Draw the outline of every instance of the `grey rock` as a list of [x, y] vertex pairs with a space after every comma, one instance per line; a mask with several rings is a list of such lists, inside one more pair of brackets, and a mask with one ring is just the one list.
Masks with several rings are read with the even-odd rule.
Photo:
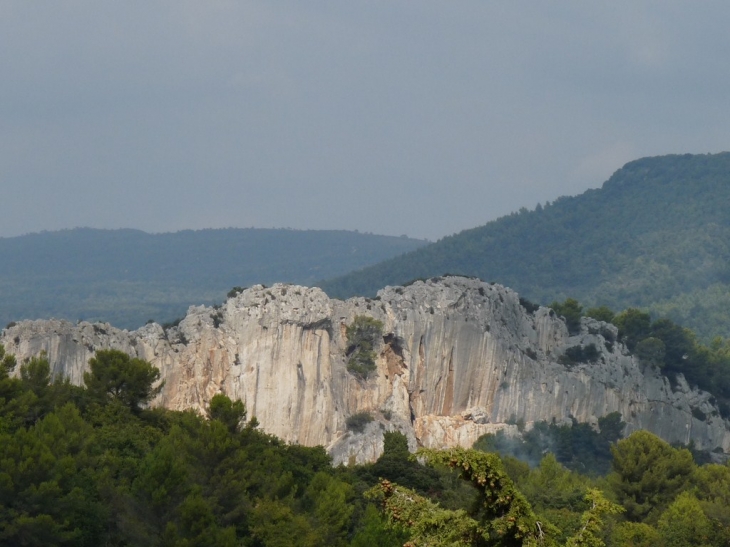
[[[217, 392], [245, 401], [250, 416], [256, 416], [263, 429], [289, 442], [326, 446], [336, 463], [373, 461], [383, 450], [383, 431], [402, 431], [412, 447], [470, 446], [479, 436], [503, 429], [509, 434], [517, 433], [515, 423], [523, 422], [527, 428], [540, 421], [597, 423], [599, 417], [618, 411], [627, 424], [626, 433], [645, 428], [670, 442], [693, 443], [699, 448], [730, 450], [730, 424], [721, 418], [709, 393], [690, 388], [682, 378], [675, 390], [658, 370], [642, 367], [616, 339], [616, 327], [584, 317], [579, 335], [570, 336], [563, 321], [546, 307], [528, 314], [515, 291], [473, 279], [446, 277], [380, 290], [376, 299], [354, 298], [344, 301], [330, 299], [321, 289], [279, 284], [269, 288], [257, 285], [228, 300], [220, 309], [192, 306], [178, 326], [166, 330], [154, 323], [129, 333], [106, 324], [72, 323], [61, 321], [22, 321], [3, 331], [0, 341], [20, 362], [45, 350], [55, 373], [81, 385], [89, 358], [99, 349], [114, 347], [158, 366], [166, 385], [153, 404], [175, 409], [197, 409], [202, 413]], [[346, 328], [359, 314], [374, 317], [384, 323], [384, 338], [378, 342], [377, 372], [364, 381], [346, 371]], [[567, 347], [594, 344], [601, 354], [597, 362], [565, 366], [557, 362]], [[375, 418], [360, 435], [347, 431], [346, 417], [358, 412], [370, 412]]]

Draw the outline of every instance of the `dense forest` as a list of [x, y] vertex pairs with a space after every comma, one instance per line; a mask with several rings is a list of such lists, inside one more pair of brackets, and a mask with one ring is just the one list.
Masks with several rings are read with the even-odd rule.
[[[515, 546], [519, 545], [614, 546], [724, 546], [730, 542], [730, 465], [698, 463], [687, 448], [672, 447], [653, 435], [640, 431], [620, 440], [623, 425], [618, 415], [605, 416], [598, 429], [540, 424], [521, 442], [490, 435], [479, 440], [473, 450], [420, 451], [418, 461], [410, 455], [404, 435], [386, 431], [384, 454], [373, 464], [334, 468], [323, 448], [288, 445], [260, 430], [241, 402], [216, 394], [204, 416], [191, 411], [179, 412], [145, 406], [158, 390], [159, 373], [151, 364], [114, 350], [99, 351], [90, 362], [82, 388], [50, 375], [49, 363], [43, 356], [21, 363], [0, 351], [0, 545], [17, 546], [322, 546]], [[556, 433], [561, 449], [545, 454], [539, 443]], [[533, 466], [513, 457], [515, 442], [520, 442]], [[595, 466], [576, 471], [576, 461], [595, 462]]]
[[591, 307], [604, 305], [614, 309], [639, 307], [657, 317], [667, 317], [696, 331], [706, 342], [718, 335], [730, 336], [730, 195], [730, 152], [711, 155], [675, 155], [641, 159], [628, 163], [600, 187], [575, 197], [563, 197], [530, 210], [524, 209], [480, 227], [467, 230], [406, 254], [342, 277], [320, 283], [330, 296], [341, 298], [357, 295], [373, 296], [382, 286], [403, 284], [413, 279], [448, 274], [471, 275], [508, 286], [533, 301], [545, 304], [573, 296]]
[[392, 237], [344, 231], [252, 229], [188, 230], [174, 233], [150, 234], [135, 230], [111, 230], [77, 229], [42, 233], [0, 239], [0, 324], [26, 319], [54, 318], [109, 322], [121, 328], [138, 328], [150, 319], [165, 323], [183, 315], [190, 305], [221, 303], [230, 287], [263, 283], [286, 282], [310, 285], [320, 278], [338, 275], [413, 250], [427, 242], [403, 237]]

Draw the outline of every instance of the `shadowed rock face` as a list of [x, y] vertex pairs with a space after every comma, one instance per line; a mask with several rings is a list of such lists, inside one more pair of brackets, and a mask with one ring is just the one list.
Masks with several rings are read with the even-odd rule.
[[[400, 430], [408, 436], [411, 447], [470, 446], [482, 434], [503, 429], [516, 430], [515, 422], [551, 421], [596, 423], [599, 417], [618, 410], [628, 425], [625, 433], [644, 428], [671, 442], [694, 442], [698, 448], [730, 450], [730, 425], [721, 419], [708, 393], [690, 389], [682, 379], [674, 389], [656, 370], [641, 368], [620, 343], [609, 343], [616, 335], [616, 327], [584, 318], [580, 335], [570, 337], [563, 321], [546, 307], [529, 314], [521, 305], [515, 291], [469, 278], [447, 277], [381, 290], [376, 299], [355, 298], [345, 301], [330, 299], [319, 289], [288, 285], [254, 286], [226, 302], [221, 308], [191, 307], [179, 325], [166, 331], [154, 323], [129, 333], [106, 324], [73, 324], [63, 321], [25, 321], [3, 331], [0, 342], [21, 361], [45, 350], [55, 373], [81, 385], [89, 358], [99, 349], [116, 348], [149, 361], [161, 370], [165, 385], [155, 403], [174, 409], [204, 409], [216, 392], [244, 400], [250, 416], [256, 416], [264, 430], [290, 442], [326, 446], [336, 463], [373, 461], [383, 450], [383, 430]], [[346, 370], [346, 328], [359, 314], [374, 317], [384, 323], [383, 338], [377, 341], [377, 371], [364, 382]], [[601, 355], [596, 363], [567, 366], [556, 363], [567, 347], [593, 343]], [[358, 412], [370, 412], [374, 419], [362, 433], [347, 432], [346, 417]], [[693, 417], [693, 408], [707, 416], [705, 421]]]

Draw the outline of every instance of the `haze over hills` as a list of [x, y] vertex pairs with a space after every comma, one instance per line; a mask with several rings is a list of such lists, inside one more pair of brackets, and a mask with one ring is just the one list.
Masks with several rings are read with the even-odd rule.
[[529, 299], [544, 304], [574, 296], [585, 305], [606, 305], [616, 310], [634, 306], [648, 309], [654, 317], [665, 316], [694, 329], [706, 339], [716, 335], [730, 336], [730, 153], [702, 155], [672, 155], [640, 159], [627, 164], [612, 175], [600, 189], [589, 190], [576, 197], [563, 197], [531, 211], [524, 209], [477, 228], [464, 231], [410, 253], [319, 284], [330, 296], [344, 298], [354, 295], [372, 295], [380, 288], [447, 273], [475, 276], [509, 286]]
[[57, 317], [73, 320], [107, 321], [121, 328], [137, 328], [150, 318], [165, 323], [183, 315], [190, 304], [220, 303], [232, 287], [263, 283], [285, 282], [310, 284], [319, 279], [342, 274], [417, 248], [427, 242], [404, 237], [392, 237], [345, 231], [303, 231], [284, 229], [216, 229], [157, 234], [150, 234], [136, 230], [102, 230], [81, 228], [54, 232], [47, 232], [0, 239], [0, 323], [29, 319]]

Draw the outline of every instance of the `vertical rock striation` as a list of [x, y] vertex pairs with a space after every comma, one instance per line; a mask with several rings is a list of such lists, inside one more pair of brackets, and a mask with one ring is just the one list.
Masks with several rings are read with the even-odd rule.
[[[383, 451], [383, 430], [400, 430], [408, 436], [411, 447], [469, 446], [482, 434], [538, 421], [597, 423], [598, 418], [612, 412], [620, 412], [630, 431], [644, 428], [671, 442], [694, 443], [698, 448], [730, 450], [730, 425], [720, 417], [709, 393], [693, 390], [681, 378], [675, 389], [657, 370], [643, 368], [616, 339], [614, 326], [584, 318], [580, 334], [570, 337], [563, 321], [546, 307], [530, 313], [520, 303], [518, 295], [509, 289], [473, 279], [446, 277], [381, 290], [376, 299], [354, 298], [344, 301], [330, 299], [320, 289], [287, 285], [255, 286], [228, 300], [221, 308], [191, 307], [179, 325], [166, 330], [154, 323], [132, 332], [116, 329], [107, 324], [72, 323], [61, 321], [24, 321], [3, 331], [0, 341], [19, 361], [46, 351], [55, 374], [68, 376], [73, 383], [82, 383], [88, 360], [98, 349], [115, 348], [149, 361], [160, 369], [166, 384], [155, 403], [174, 409], [204, 409], [213, 395], [221, 392], [244, 401], [251, 416], [256, 416], [263, 429], [289, 442], [326, 446], [336, 463], [372, 461]], [[360, 314], [383, 321], [383, 337], [377, 341], [377, 371], [365, 381], [346, 371], [346, 328]], [[596, 362], [567, 366], [557, 363], [566, 348], [594, 344], [600, 353]], [[361, 434], [347, 431], [346, 418], [358, 412], [369, 412], [374, 418]]]

